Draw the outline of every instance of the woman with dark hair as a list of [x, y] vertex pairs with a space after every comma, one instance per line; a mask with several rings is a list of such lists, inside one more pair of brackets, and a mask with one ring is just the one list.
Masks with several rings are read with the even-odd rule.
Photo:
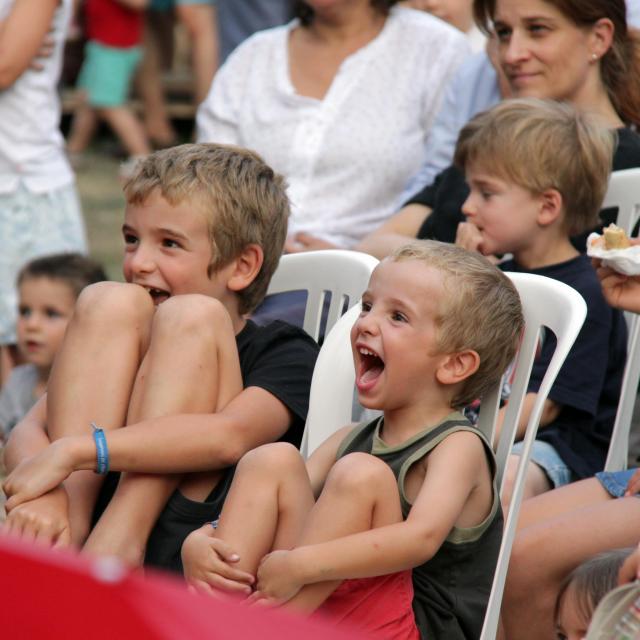
[[425, 143], [447, 81], [469, 50], [461, 32], [426, 13], [396, 6], [394, 0], [309, 0], [297, 3], [298, 17], [287, 25], [257, 33], [238, 48], [217, 73], [208, 96], [198, 111], [198, 140], [237, 144], [256, 150], [275, 170], [286, 176], [293, 206], [288, 250], [296, 250], [295, 232], [309, 232], [325, 243], [348, 248], [385, 220], [401, 203], [406, 189], [424, 161]]
[[[517, 97], [534, 97], [567, 101], [584, 110], [599, 115], [604, 124], [618, 131], [618, 144], [613, 160], [613, 171], [640, 166], [640, 137], [627, 126], [640, 124], [640, 43], [637, 32], [627, 27], [625, 0], [474, 0], [474, 10], [478, 23], [488, 32], [494, 24], [498, 40], [497, 62], [506, 79], [510, 93]], [[381, 227], [364, 239], [357, 248], [381, 257], [410, 237], [430, 238], [450, 242], [455, 241], [458, 224], [464, 220], [461, 208], [469, 193], [463, 174], [457, 167], [452, 166], [439, 174], [433, 182], [409, 200], [401, 210]], [[615, 219], [615, 210], [602, 211], [603, 223], [608, 223]], [[576, 245], [584, 250], [584, 238], [576, 238]]]

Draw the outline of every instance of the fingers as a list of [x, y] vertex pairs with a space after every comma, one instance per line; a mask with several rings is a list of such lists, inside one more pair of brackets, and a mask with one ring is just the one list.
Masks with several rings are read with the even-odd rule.
[[242, 582], [231, 579], [227, 579], [218, 573], [209, 573], [206, 577], [206, 583], [211, 587], [228, 593], [243, 594], [249, 596], [253, 590], [249, 585]]
[[636, 494], [640, 492], [640, 468], [635, 471], [635, 472], [630, 479], [626, 489], [625, 496], [631, 496]]
[[618, 584], [623, 585], [632, 582], [637, 579], [640, 579], [640, 547], [626, 559], [621, 568], [618, 575]]
[[211, 546], [213, 550], [226, 562], [235, 562], [239, 561], [240, 557], [227, 543], [222, 540], [218, 538], [212, 538], [211, 542]]

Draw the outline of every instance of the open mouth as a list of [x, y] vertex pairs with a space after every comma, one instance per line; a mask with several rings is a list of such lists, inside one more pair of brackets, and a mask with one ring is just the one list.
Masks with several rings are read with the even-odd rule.
[[152, 287], [144, 286], [144, 287], [148, 292], [153, 299], [154, 305], [158, 305], [163, 302], [170, 297], [170, 293], [165, 290]]
[[380, 356], [372, 350], [366, 347], [360, 346], [356, 348], [359, 355], [358, 362], [356, 383], [359, 390], [363, 391], [372, 388], [384, 370], [385, 366], [384, 362]]

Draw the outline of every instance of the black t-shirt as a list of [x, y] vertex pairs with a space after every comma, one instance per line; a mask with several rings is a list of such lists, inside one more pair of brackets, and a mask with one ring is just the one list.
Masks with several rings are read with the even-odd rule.
[[[246, 325], [236, 337], [240, 365], [244, 388], [257, 387], [264, 389], [280, 400], [292, 413], [292, 421], [287, 432], [279, 439], [300, 446], [308, 409], [309, 393], [313, 371], [319, 348], [313, 339], [301, 329], [277, 320], [265, 326], [259, 326], [248, 320]], [[193, 530], [218, 517], [232, 480], [235, 466], [224, 471], [222, 477], [205, 502], [190, 501], [177, 490], [171, 497], [158, 519], [148, 541], [145, 564], [182, 572], [180, 550], [185, 537]], [[110, 474], [101, 493], [95, 515], [99, 516], [112, 496], [119, 474]]]
[[[559, 415], [552, 423], [538, 431], [537, 438], [552, 445], [570, 468], [576, 479], [589, 477], [603, 468], [617, 409], [626, 356], [627, 329], [622, 312], [609, 306], [602, 294], [601, 287], [590, 261], [584, 254], [565, 262], [534, 270], [525, 270], [512, 260], [501, 263], [500, 268], [505, 271], [532, 273], [549, 277], [570, 285], [582, 295], [587, 305], [587, 318], [558, 375], [548, 397], [562, 407]], [[545, 331], [540, 356], [534, 362], [528, 391], [537, 392], [555, 349], [556, 340], [551, 331]]]
[[[431, 208], [432, 212], [424, 221], [417, 234], [418, 239], [432, 239], [451, 243], [455, 242], [457, 225], [466, 219], [462, 213], [462, 207], [469, 194], [469, 189], [463, 172], [457, 167], [453, 165], [440, 173], [433, 182], [413, 197], [405, 204], [420, 204]], [[612, 170], [617, 171], [631, 168], [640, 167], [640, 135], [626, 128], [617, 129], [618, 142], [613, 159]], [[602, 222], [595, 230], [615, 221], [617, 214], [617, 208], [601, 210], [600, 215]], [[574, 245], [581, 252], [585, 252], [586, 240], [591, 230], [573, 238]]]

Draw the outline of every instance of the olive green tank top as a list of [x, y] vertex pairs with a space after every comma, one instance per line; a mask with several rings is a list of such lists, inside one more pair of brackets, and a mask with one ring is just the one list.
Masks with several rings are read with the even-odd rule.
[[422, 638], [430, 640], [475, 640], [479, 638], [490, 591], [502, 536], [503, 520], [498, 493], [495, 482], [495, 462], [492, 450], [484, 435], [461, 414], [454, 412], [437, 425], [424, 430], [401, 444], [392, 446], [386, 445], [379, 435], [383, 422], [383, 418], [359, 425], [346, 436], [338, 450], [337, 458], [355, 452], [366, 452], [378, 457], [392, 468], [398, 484], [403, 516], [405, 520], [412, 506], [407, 499], [404, 488], [406, 475], [412, 465], [427, 455], [448, 436], [458, 431], [469, 431], [477, 435], [483, 443], [494, 478], [492, 509], [486, 519], [478, 525], [468, 528], [454, 527], [436, 554], [428, 561], [413, 569], [414, 597], [414, 612]]

